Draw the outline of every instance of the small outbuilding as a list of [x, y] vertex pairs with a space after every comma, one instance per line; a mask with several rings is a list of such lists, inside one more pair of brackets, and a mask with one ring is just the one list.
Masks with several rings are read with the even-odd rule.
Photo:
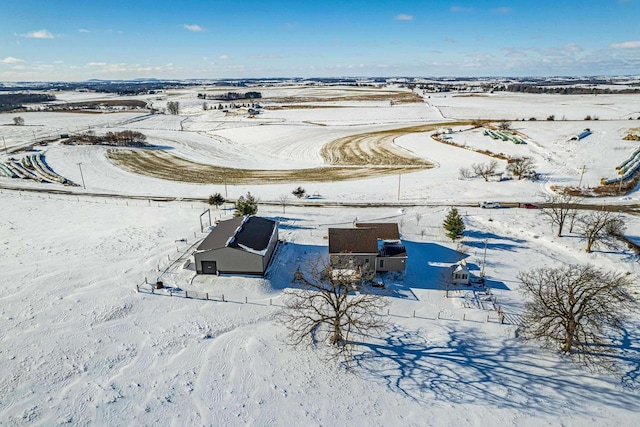
[[451, 283], [457, 285], [468, 285], [470, 282], [470, 274], [469, 269], [465, 260], [463, 260], [458, 263], [452, 266], [451, 279]]
[[211, 232], [196, 249], [194, 257], [197, 274], [240, 274], [264, 276], [277, 247], [278, 239], [278, 222], [257, 216], [245, 216], [219, 222]]

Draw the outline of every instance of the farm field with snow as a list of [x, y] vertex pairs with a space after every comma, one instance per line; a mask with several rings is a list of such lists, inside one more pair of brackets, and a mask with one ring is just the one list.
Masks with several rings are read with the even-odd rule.
[[[0, 243], [2, 247], [0, 301], [0, 421], [1, 425], [412, 425], [456, 426], [491, 425], [635, 426], [639, 412], [640, 315], [633, 314], [621, 341], [617, 341], [619, 373], [592, 372], [535, 342], [520, 340], [518, 325], [525, 304], [518, 273], [534, 268], [583, 263], [639, 277], [638, 255], [624, 246], [585, 252], [585, 241], [577, 229], [559, 237], [541, 209], [481, 209], [477, 203], [491, 199], [513, 207], [525, 202], [541, 204], [559, 187], [597, 188], [602, 178], [618, 177], [617, 166], [632, 156], [640, 143], [623, 137], [640, 133], [640, 99], [633, 95], [568, 96], [493, 94], [479, 96], [423, 95], [421, 102], [406, 102], [411, 91], [391, 88], [263, 87], [260, 113], [252, 117], [245, 108], [206, 109], [196, 95], [225, 89], [196, 88], [132, 97], [160, 110], [170, 101], [180, 101], [180, 115], [150, 114], [145, 110], [77, 112], [24, 112], [24, 126], [12, 125], [13, 114], [0, 114], [0, 130], [5, 146], [0, 163], [19, 163], [30, 154], [41, 154], [45, 166], [74, 185], [1, 176]], [[388, 300], [387, 329], [361, 342], [350, 365], [325, 359], [324, 350], [288, 346], [286, 328], [276, 320], [297, 268], [316, 256], [328, 257], [327, 229], [362, 222], [397, 222], [408, 254], [405, 276], [387, 276], [383, 293]], [[210, 207], [213, 222], [234, 216], [231, 202], [216, 209], [205, 202], [216, 191], [232, 201], [249, 192], [260, 199], [258, 215], [278, 221], [280, 243], [266, 277], [198, 275], [187, 259], [204, 236], [200, 215]], [[499, 157], [532, 157], [539, 180], [489, 180], [460, 176], [460, 169], [497, 159], [499, 172], [506, 171], [507, 161]], [[60, 134], [119, 132], [125, 130], [143, 132], [150, 147], [132, 148], [62, 144]], [[616, 196], [586, 198], [588, 204], [619, 207], [627, 238], [640, 244], [640, 218], [625, 209], [638, 203], [637, 187]], [[485, 271], [487, 288], [462, 287], [446, 296], [441, 278], [463, 256], [474, 275]], [[461, 245], [450, 242], [441, 226], [451, 206], [457, 206], [467, 227]], [[494, 138], [484, 133], [506, 119], [525, 144]], [[175, 176], [160, 180], [161, 161], [203, 171], [197, 179], [176, 169]], [[100, 100], [100, 94], [61, 93], [57, 102]], [[297, 199], [290, 192], [300, 185], [313, 197]], [[175, 292], [149, 289], [158, 279]], [[131, 159], [157, 162], [137, 169]], [[499, 323], [498, 307], [505, 312], [505, 324]], [[590, 136], [571, 140], [589, 127]], [[261, 170], [261, 178], [251, 178], [251, 170]], [[185, 298], [185, 292], [208, 297]], [[491, 121], [478, 128], [476, 120]]]

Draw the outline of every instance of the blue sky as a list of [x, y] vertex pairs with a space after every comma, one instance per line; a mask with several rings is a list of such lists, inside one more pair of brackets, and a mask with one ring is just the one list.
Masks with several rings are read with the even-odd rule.
[[0, 0], [0, 81], [123, 79], [148, 77], [165, 78], [329, 77], [352, 76], [531, 76], [640, 74], [640, 0], [536, 0], [473, 1], [333, 0], [326, 1], [182, 0], [75, 1], [67, 0]]

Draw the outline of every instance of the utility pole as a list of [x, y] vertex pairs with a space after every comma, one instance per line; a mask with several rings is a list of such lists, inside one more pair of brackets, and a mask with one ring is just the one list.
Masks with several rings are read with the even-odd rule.
[[586, 170], [586, 165], [583, 165], [582, 169], [581, 170], [581, 174], [578, 187], [580, 188], [584, 173]]
[[84, 189], [86, 189], [85, 183], [82, 171], [81, 164], [83, 163], [77, 163], [77, 164], [79, 167], [81, 177], [83, 188]]
[[225, 198], [227, 198], [228, 197], [227, 186], [226, 169], [223, 169], [224, 189], [225, 187]]
[[487, 247], [487, 243], [488, 239], [485, 239], [484, 242], [484, 251], [482, 267], [481, 273], [481, 277], [484, 278], [485, 272], [486, 257]]
[[4, 136], [3, 137], [2, 136], [5, 150], [5, 154], [8, 154], [8, 150], [6, 144], [6, 142]]
[[400, 200], [401, 182], [401, 173], [399, 173], [398, 178], [398, 186], [397, 199]]
[[620, 194], [622, 190], [623, 179], [621, 178], [620, 177], [619, 185], [618, 194]]

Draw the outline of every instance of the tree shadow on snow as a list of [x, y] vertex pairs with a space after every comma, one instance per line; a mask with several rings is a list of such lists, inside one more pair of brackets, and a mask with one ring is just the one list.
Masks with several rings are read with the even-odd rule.
[[[408, 257], [406, 263], [406, 272], [403, 280], [394, 284], [401, 294], [405, 290], [408, 292], [412, 288], [438, 290], [445, 290], [445, 282], [444, 277], [449, 276], [451, 266], [460, 261], [470, 256], [436, 243], [426, 242], [403, 241], [407, 251]], [[493, 281], [487, 283], [491, 288], [509, 290], [509, 288], [502, 282], [491, 280]], [[477, 274], [482, 269], [473, 263], [468, 263], [469, 270]]]
[[470, 241], [466, 240], [464, 241], [465, 246], [480, 249], [484, 249], [486, 239], [486, 246], [488, 250], [513, 251], [526, 248], [525, 244], [526, 240], [497, 235], [493, 233], [488, 233], [477, 231], [465, 232], [465, 237], [475, 239]]
[[571, 363], [554, 355], [546, 355], [512, 339], [488, 340], [486, 336], [474, 330], [458, 330], [454, 327], [449, 328], [446, 342], [430, 343], [421, 332], [408, 331], [395, 327], [381, 343], [360, 343], [365, 351], [354, 359], [360, 374], [370, 381], [383, 382], [390, 388], [417, 402], [428, 404], [434, 400], [463, 404], [475, 404], [551, 415], [560, 413], [568, 408], [577, 414], [597, 416], [600, 405], [632, 411], [640, 411], [640, 396], [616, 387], [605, 378], [590, 375]]

